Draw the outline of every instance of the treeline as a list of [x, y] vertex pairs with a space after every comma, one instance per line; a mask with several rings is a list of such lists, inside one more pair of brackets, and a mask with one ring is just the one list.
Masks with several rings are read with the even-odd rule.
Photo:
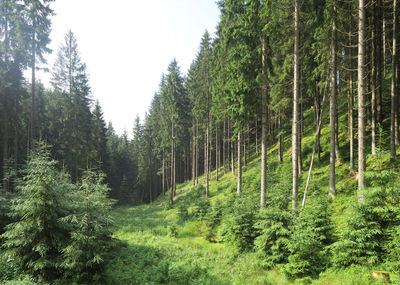
[[[15, 192], [15, 184], [30, 152], [34, 149], [35, 141], [42, 140], [48, 145], [53, 158], [60, 162], [59, 167], [69, 172], [73, 182], [78, 181], [87, 169], [99, 170], [106, 174], [106, 181], [111, 188], [111, 197], [123, 199], [131, 192], [136, 182], [137, 173], [134, 167], [132, 146], [128, 141], [127, 136], [117, 137], [111, 123], [106, 127], [101, 107], [98, 102], [93, 102], [86, 65], [80, 57], [77, 41], [72, 31], [67, 33], [57, 52], [57, 59], [53, 66], [48, 67], [44, 59], [45, 54], [51, 52], [48, 47], [52, 13], [49, 1], [27, 1], [5, 0], [1, 2], [0, 17], [0, 83], [0, 135], [1, 139], [0, 166], [1, 189], [4, 193]], [[49, 70], [51, 74], [51, 88], [47, 89], [36, 78], [37, 69]], [[25, 69], [31, 69], [31, 82], [23, 77]]]
[[[325, 1], [237, 1], [225, 0], [217, 2], [222, 13], [214, 40], [206, 31], [202, 39], [199, 50], [186, 76], [181, 75], [175, 61], [171, 62], [167, 74], [162, 76], [159, 90], [155, 96], [142, 128], [139, 144], [146, 152], [144, 158], [139, 160], [138, 168], [141, 184], [151, 201], [159, 193], [172, 189], [170, 200], [172, 204], [176, 182], [192, 179], [194, 184], [198, 183], [198, 176], [205, 173], [207, 196], [211, 170], [215, 170], [216, 180], [220, 171], [237, 173], [237, 193], [241, 192], [241, 170], [249, 155], [250, 148], [260, 154], [262, 167], [261, 176], [260, 207], [265, 204], [267, 158], [266, 149], [277, 144], [277, 155], [282, 163], [284, 150], [290, 146], [283, 139], [291, 134], [292, 166], [292, 207], [296, 209], [298, 202], [298, 177], [305, 169], [302, 138], [305, 129], [313, 123], [315, 130], [315, 142], [313, 158], [320, 160], [321, 148], [321, 130], [324, 124], [329, 124], [330, 133], [325, 135], [330, 139], [330, 165], [329, 194], [333, 197], [336, 191], [335, 182], [335, 167], [337, 163], [349, 162], [351, 172], [358, 172], [359, 190], [366, 187], [364, 176], [367, 154], [376, 154], [379, 128], [390, 133], [390, 140], [383, 139], [383, 147], [391, 152], [391, 157], [395, 160], [399, 137], [398, 114], [399, 81], [398, 38], [398, 5], [396, 1], [359, 1], [358, 5], [350, 1], [329, 0]], [[305, 123], [303, 114], [310, 110], [314, 113], [314, 121]], [[322, 119], [329, 113], [329, 123]], [[340, 124], [339, 119], [344, 117], [347, 121]], [[329, 111], [325, 106], [329, 100]], [[345, 137], [339, 138], [341, 132]]]

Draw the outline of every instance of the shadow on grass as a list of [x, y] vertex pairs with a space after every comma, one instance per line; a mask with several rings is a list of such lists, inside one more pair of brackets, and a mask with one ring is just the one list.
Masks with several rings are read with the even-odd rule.
[[109, 261], [109, 265], [106, 272], [107, 284], [186, 284], [213, 284], [228, 285], [232, 283], [228, 280], [222, 280], [208, 273], [208, 269], [198, 261], [194, 259], [187, 259], [179, 260], [168, 257], [160, 250], [152, 247], [140, 245], [131, 245], [121, 242], [114, 252], [113, 258]]
[[134, 207], [121, 207], [117, 208], [113, 211], [113, 215], [116, 222], [116, 228], [122, 228], [126, 231], [130, 232], [145, 231], [151, 231], [155, 230], [160, 227], [160, 223], [163, 219], [163, 209], [160, 207], [154, 207], [147, 205], [142, 206]]

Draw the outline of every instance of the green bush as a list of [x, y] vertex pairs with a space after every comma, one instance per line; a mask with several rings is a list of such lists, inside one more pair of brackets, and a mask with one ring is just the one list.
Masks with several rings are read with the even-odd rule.
[[313, 199], [309, 198], [305, 207], [295, 221], [291, 235], [288, 241], [288, 248], [290, 253], [287, 264], [283, 268], [285, 275], [293, 279], [310, 277], [315, 279], [320, 272], [324, 271], [329, 262], [328, 245], [332, 243], [332, 232], [333, 226], [330, 220], [331, 213], [329, 211], [328, 198], [323, 195]]
[[201, 198], [196, 200], [194, 206], [192, 206], [192, 211], [191, 213], [194, 218], [199, 221], [204, 220], [205, 217], [210, 206], [210, 202], [208, 200], [204, 198]]
[[390, 240], [386, 246], [385, 245], [385, 249], [387, 253], [386, 262], [391, 270], [397, 273], [398, 275], [400, 272], [400, 226], [396, 226], [398, 227], [393, 228], [390, 234]]
[[176, 238], [178, 236], [178, 232], [177, 227], [176, 225], [172, 225], [168, 227], [167, 231], [167, 235], [168, 237], [172, 237]]
[[205, 218], [206, 222], [205, 240], [212, 241], [216, 234], [216, 228], [220, 225], [222, 217], [223, 210], [223, 206], [221, 201], [217, 201], [215, 206], [211, 207], [207, 214]]
[[358, 200], [353, 202], [345, 219], [345, 226], [337, 228], [338, 241], [332, 245], [333, 257], [333, 264], [337, 267], [346, 267], [353, 264], [358, 265], [374, 265], [382, 262], [385, 256], [385, 246], [391, 240], [396, 243], [391, 237], [394, 227], [399, 224], [400, 210], [400, 202], [398, 172], [392, 169], [383, 169], [381, 158], [380, 149], [377, 154], [370, 162], [373, 169], [365, 174], [367, 180], [372, 186], [358, 193]]
[[236, 195], [232, 208], [227, 207], [228, 213], [225, 213], [220, 226], [219, 231], [222, 241], [226, 241], [232, 244], [240, 252], [251, 250], [253, 247], [254, 240], [258, 234], [257, 230], [254, 226], [255, 219], [258, 208], [254, 201], [257, 193], [253, 193], [246, 196], [243, 194], [239, 196]]
[[279, 188], [279, 187], [273, 191], [267, 192], [266, 206], [258, 214], [254, 227], [259, 231], [260, 235], [255, 240], [254, 244], [261, 257], [263, 266], [270, 269], [279, 264], [285, 263], [289, 255], [288, 243], [291, 236], [291, 229], [293, 222], [294, 215], [289, 208], [290, 198], [285, 187]]

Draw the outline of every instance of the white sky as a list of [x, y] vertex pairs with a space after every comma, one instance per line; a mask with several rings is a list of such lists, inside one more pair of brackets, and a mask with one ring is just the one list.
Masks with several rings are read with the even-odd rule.
[[[180, 66], [182, 73], [186, 73], [197, 52], [201, 38], [206, 29], [213, 35], [219, 16], [219, 10], [214, 0], [114, 0], [110, 1], [102, 0], [57, 0], [50, 5], [56, 13], [52, 18], [51, 48], [54, 52], [47, 57], [49, 67], [52, 67], [56, 52], [69, 28], [73, 31], [77, 39], [82, 61], [86, 63], [89, 75], [93, 99], [99, 99], [106, 121], [112, 121], [114, 127], [120, 135], [125, 128], [130, 135], [136, 114], [143, 119], [145, 113], [148, 109], [152, 98], [158, 87], [162, 73], [166, 71], [168, 65], [175, 56]], [[42, 74], [38, 77], [48, 86], [50, 74]]]

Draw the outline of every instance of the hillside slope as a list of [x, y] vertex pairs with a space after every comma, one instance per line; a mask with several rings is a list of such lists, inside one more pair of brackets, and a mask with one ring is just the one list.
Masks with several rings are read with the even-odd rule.
[[[111, 284], [290, 284], [294, 283], [315, 284], [382, 284], [370, 278], [373, 270], [387, 270], [386, 265], [364, 267], [354, 266], [339, 270], [328, 269], [313, 279], [308, 277], [295, 281], [286, 278], [280, 265], [273, 270], [269, 270], [260, 254], [253, 245], [254, 237], [260, 234], [260, 229], [252, 226], [264, 218], [258, 214], [260, 179], [260, 159], [252, 145], [252, 152], [248, 164], [244, 167], [242, 193], [239, 198], [236, 193], [236, 176], [226, 169], [221, 168], [218, 183], [215, 178], [215, 172], [211, 173], [209, 198], [205, 199], [204, 176], [199, 178], [199, 185], [193, 185], [191, 181], [178, 185], [174, 204], [170, 207], [168, 194], [160, 197], [152, 204], [133, 207], [118, 207], [114, 212], [116, 224], [114, 237], [126, 243], [115, 256], [107, 270]], [[335, 239], [338, 229], [342, 228], [357, 201], [357, 185], [356, 174], [350, 173], [348, 162], [342, 159], [337, 163], [336, 172], [337, 192], [334, 200], [328, 199], [329, 167], [329, 129], [327, 123], [329, 119], [325, 117], [321, 135], [321, 151], [320, 160], [315, 159], [305, 207], [313, 207], [318, 203], [326, 201]], [[278, 163], [276, 145], [270, 148], [268, 154], [267, 200], [283, 194], [290, 199], [291, 183], [291, 162], [289, 145], [290, 141], [286, 137], [285, 142], [286, 150], [283, 163]], [[305, 127], [303, 141], [303, 172], [300, 178], [299, 196], [300, 206], [308, 172], [315, 135], [312, 120], [312, 109], [305, 113]], [[397, 174], [398, 163], [390, 161], [389, 154], [382, 151], [388, 142], [381, 139], [381, 149], [376, 156], [368, 158], [368, 170], [382, 173], [386, 170], [394, 170]], [[339, 139], [341, 157], [347, 157], [348, 141], [345, 130], [341, 129]], [[338, 125], [344, 126], [347, 118], [342, 116]], [[399, 277], [391, 272], [391, 280], [395, 282]], [[234, 235], [242, 237], [237, 239]]]

